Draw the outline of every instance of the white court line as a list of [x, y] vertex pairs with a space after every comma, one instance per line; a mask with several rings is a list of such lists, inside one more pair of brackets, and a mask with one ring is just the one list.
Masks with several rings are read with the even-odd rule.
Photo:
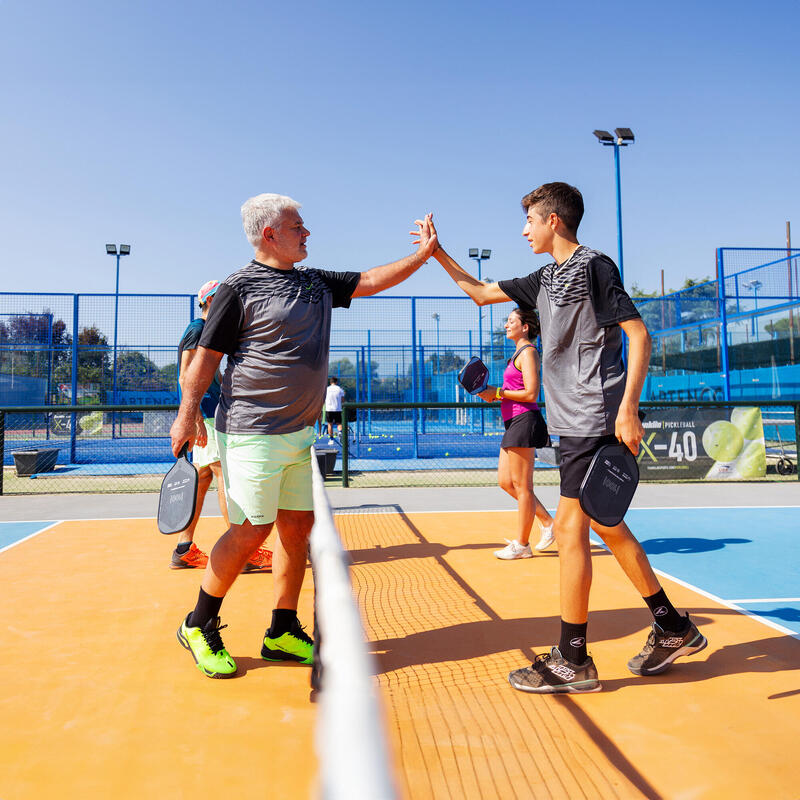
[[[628, 511], [642, 510], [647, 511], [657, 511], [682, 510], [695, 511], [699, 510], [712, 511], [720, 509], [749, 510], [780, 509], [800, 509], [800, 505], [735, 506], [668, 506], [658, 507], [654, 506], [632, 507]], [[380, 513], [431, 514], [491, 513], [512, 511], [517, 512], [515, 507], [502, 508], [468, 509], [442, 509], [404, 510], [401, 506], [399, 511], [385, 510]], [[363, 507], [356, 507], [344, 506], [338, 510], [336, 506], [331, 507], [334, 514], [360, 514], [376, 512], [381, 509], [400, 504], [390, 504], [377, 503], [373, 505], [368, 504]], [[549, 513], [555, 513], [556, 508], [548, 508]]]
[[[780, 632], [800, 641], [800, 634], [737, 605], [732, 601], [723, 599], [692, 584], [675, 577], [661, 570], [653, 568], [655, 573], [697, 593], [723, 606], [736, 611]], [[590, 542], [595, 545], [601, 547], [607, 551], [608, 549], [602, 542], [595, 540], [590, 537]]]
[[800, 602], [800, 597], [796, 597], [794, 598], [756, 598], [734, 599], [729, 600], [726, 602], [738, 604], [748, 604], [752, 603], [756, 604], [763, 603], [793, 603]]
[[61, 521], [56, 521], [41, 529], [0, 549], [0, 554], [10, 549], [19, 544], [37, 536], [42, 533], [49, 530], [58, 525], [61, 524]]

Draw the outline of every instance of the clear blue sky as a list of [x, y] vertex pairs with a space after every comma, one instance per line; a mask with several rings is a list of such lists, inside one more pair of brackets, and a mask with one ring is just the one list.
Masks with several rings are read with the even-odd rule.
[[[784, 246], [786, 220], [795, 221], [795, 245], [800, 245], [800, 194], [797, 32], [800, 28], [800, 6], [796, 0], [650, 3], [628, 2], [372, 2], [71, 2], [0, 0], [0, 172], [0, 260], [4, 291], [114, 291], [114, 261], [104, 254], [104, 242], [131, 243], [133, 254], [122, 261], [121, 292], [192, 292], [210, 277], [223, 278], [252, 255], [242, 231], [238, 208], [248, 196], [269, 190], [297, 198], [310, 231], [309, 266], [362, 270], [409, 253], [412, 219], [431, 209], [446, 248], [466, 266], [469, 246], [493, 249], [483, 273], [496, 280], [526, 274], [541, 263], [522, 238], [521, 195], [545, 181], [566, 180], [582, 189], [587, 207], [579, 239], [617, 258], [612, 150], [595, 143], [593, 128], [632, 127], [638, 141], [621, 153], [626, 283], [656, 290], [663, 267], [668, 288], [713, 273], [715, 246]], [[455, 294], [458, 290], [433, 262], [392, 294]]]

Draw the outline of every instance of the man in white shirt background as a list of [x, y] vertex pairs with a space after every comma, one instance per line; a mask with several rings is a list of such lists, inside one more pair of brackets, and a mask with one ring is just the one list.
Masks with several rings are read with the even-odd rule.
[[335, 377], [330, 377], [328, 386], [326, 390], [325, 404], [326, 418], [328, 430], [329, 443], [333, 443], [333, 425], [336, 424], [340, 439], [342, 432], [342, 403], [345, 393], [343, 389], [338, 385], [338, 379]]

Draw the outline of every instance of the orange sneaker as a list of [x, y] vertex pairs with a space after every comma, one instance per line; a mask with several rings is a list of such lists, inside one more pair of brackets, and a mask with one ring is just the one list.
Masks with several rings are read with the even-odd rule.
[[272, 551], [266, 548], [258, 548], [251, 556], [241, 573], [260, 572], [272, 571]]
[[205, 568], [208, 562], [208, 555], [203, 552], [193, 543], [191, 543], [189, 550], [182, 555], [177, 553], [177, 550], [173, 551], [170, 567], [172, 569]]

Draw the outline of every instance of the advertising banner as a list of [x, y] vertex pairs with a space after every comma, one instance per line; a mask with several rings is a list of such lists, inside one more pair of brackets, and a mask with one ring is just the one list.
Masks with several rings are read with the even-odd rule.
[[757, 407], [737, 407], [733, 408], [699, 408], [647, 409], [643, 425], [645, 432], [638, 458], [641, 480], [687, 479], [738, 480], [766, 477], [766, 453], [761, 410]]

